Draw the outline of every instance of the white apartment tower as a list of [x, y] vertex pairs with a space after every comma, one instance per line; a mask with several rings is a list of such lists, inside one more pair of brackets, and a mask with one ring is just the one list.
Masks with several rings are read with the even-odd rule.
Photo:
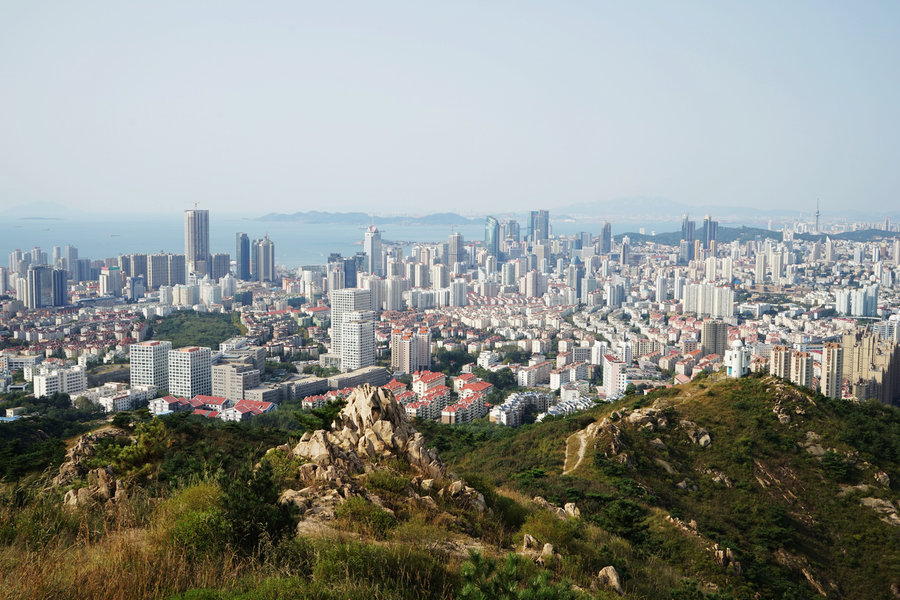
[[209, 210], [185, 210], [185, 257], [187, 269], [191, 272], [201, 275], [209, 273], [210, 254], [209, 249]]
[[190, 399], [197, 395], [211, 395], [211, 352], [210, 348], [193, 346], [168, 351], [168, 390], [169, 394]]
[[129, 349], [130, 355], [130, 380], [131, 386], [146, 385], [154, 386], [159, 390], [167, 390], [169, 375], [169, 351], [173, 348], [170, 341], [146, 341], [136, 344], [132, 344]]
[[351, 312], [370, 311], [374, 309], [372, 302], [372, 294], [370, 290], [355, 288], [344, 288], [333, 292], [330, 297], [331, 303], [331, 352], [340, 353], [342, 348], [341, 344], [342, 326], [346, 315]]
[[375, 324], [373, 311], [352, 311], [344, 313], [341, 324], [340, 352], [341, 362], [341, 370], [346, 372], [374, 365], [375, 361]]

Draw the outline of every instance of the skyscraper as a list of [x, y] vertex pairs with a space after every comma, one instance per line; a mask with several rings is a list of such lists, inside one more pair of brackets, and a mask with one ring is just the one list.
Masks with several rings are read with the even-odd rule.
[[208, 274], [210, 257], [209, 248], [209, 210], [194, 209], [185, 211], [185, 252], [186, 266], [189, 271], [201, 275]]
[[600, 254], [607, 254], [611, 253], [612, 243], [611, 224], [608, 222], [604, 222], [602, 226], [600, 237]]
[[710, 249], [717, 240], [717, 236], [718, 222], [712, 220], [710, 215], [708, 213], [704, 219], [704, 249]]
[[250, 240], [246, 233], [241, 232], [236, 234], [236, 270], [235, 275], [239, 280], [249, 281], [251, 276]]
[[822, 356], [821, 371], [822, 375], [821, 384], [821, 393], [828, 397], [838, 399], [842, 397], [843, 360], [843, 346], [839, 343], [832, 342], [824, 344]]
[[702, 355], [716, 354], [723, 359], [727, 348], [727, 340], [728, 328], [727, 324], [722, 321], [714, 320], [704, 320], [701, 329], [701, 339]]
[[343, 314], [341, 325], [340, 349], [341, 371], [350, 371], [374, 365], [375, 361], [375, 320], [373, 311], [351, 311]]
[[448, 242], [447, 267], [451, 272], [455, 272], [455, 265], [460, 262], [465, 262], [465, 253], [464, 242], [462, 234], [458, 232], [454, 232], [449, 237]]
[[485, 247], [490, 254], [495, 257], [499, 256], [500, 240], [500, 226], [498, 220], [492, 216], [487, 216], [485, 223], [485, 240], [484, 238]]
[[380, 277], [384, 275], [381, 235], [376, 226], [372, 225], [366, 230], [364, 237], [364, 251], [367, 258], [366, 269], [369, 273]]
[[263, 239], [255, 240], [252, 245], [252, 250], [251, 277], [253, 281], [265, 282], [266, 281], [271, 282], [275, 280], [275, 259], [274, 244], [266, 235]]
[[336, 290], [330, 294], [332, 339], [331, 352], [336, 353], [341, 353], [341, 343], [342, 327], [346, 314], [361, 311], [372, 311], [374, 307], [372, 301], [372, 292], [366, 289], [350, 288]]
[[529, 235], [532, 243], [537, 243], [549, 239], [549, 212], [546, 210], [541, 210], [537, 211], [531, 211], [530, 216], [530, 220]]

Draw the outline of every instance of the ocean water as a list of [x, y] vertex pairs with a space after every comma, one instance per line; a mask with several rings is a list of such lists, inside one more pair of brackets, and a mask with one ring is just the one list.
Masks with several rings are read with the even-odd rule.
[[[104, 220], [83, 218], [47, 219], [24, 219], [0, 217], [0, 257], [4, 257], [17, 248], [26, 251], [37, 245], [50, 256], [53, 246], [77, 246], [81, 258], [101, 259], [131, 253], [184, 252], [184, 233], [183, 216], [179, 213], [171, 216], [129, 219], [125, 217]], [[292, 222], [260, 221], [248, 218], [217, 218], [213, 212], [210, 216], [210, 252], [227, 252], [234, 257], [236, 232], [246, 232], [251, 240], [268, 235], [275, 244], [276, 264], [292, 267], [325, 263], [329, 254], [337, 252], [349, 257], [363, 249], [362, 242], [367, 223], [331, 225], [310, 225]], [[452, 231], [460, 231], [466, 240], [483, 240], [484, 226], [478, 223], [464, 226], [430, 225], [385, 225], [379, 228], [385, 241], [430, 243], [446, 241]], [[585, 230], [597, 236], [601, 227], [600, 222], [552, 221], [553, 234], [568, 235]], [[654, 222], [643, 225], [647, 231], [667, 232], [677, 230], [681, 225], [671, 222]], [[619, 225], [612, 223], [614, 234], [638, 230], [634, 223]], [[528, 226], [520, 222], [523, 236]], [[7, 260], [1, 259], [0, 264], [5, 266]]]

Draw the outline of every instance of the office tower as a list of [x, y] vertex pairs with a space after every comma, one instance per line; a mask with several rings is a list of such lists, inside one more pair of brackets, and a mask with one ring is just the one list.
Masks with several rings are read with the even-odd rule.
[[365, 270], [369, 273], [380, 277], [384, 276], [382, 246], [381, 235], [376, 226], [372, 225], [366, 231], [364, 235], [364, 250], [367, 260]]
[[159, 390], [166, 390], [168, 386], [169, 372], [169, 353], [172, 348], [171, 341], [146, 341], [130, 345], [129, 349], [130, 357], [130, 382], [132, 386], [143, 385], [155, 386]]
[[602, 226], [600, 237], [600, 254], [610, 254], [612, 247], [612, 241], [611, 224], [605, 221]]
[[785, 346], [776, 346], [771, 349], [770, 358], [769, 371], [771, 375], [784, 379], [790, 379], [791, 359], [791, 350]]
[[573, 262], [568, 268], [566, 273], [567, 279], [566, 285], [574, 290], [578, 299], [580, 300], [582, 293], [582, 288], [585, 271], [583, 263], [576, 257]]
[[211, 255], [211, 261], [210, 278], [215, 281], [217, 281], [231, 271], [231, 261], [229, 253], [216, 253]]
[[92, 273], [91, 260], [84, 258], [75, 258], [70, 264], [70, 274], [73, 281], [80, 282], [87, 281], [92, 279]]
[[696, 223], [690, 220], [687, 214], [684, 214], [682, 220], [682, 232], [681, 239], [690, 243], [693, 244], [695, 237], [695, 231]]
[[342, 265], [337, 265], [331, 264], [328, 269], [326, 283], [326, 287], [329, 297], [334, 291], [346, 288], [345, 277]]
[[711, 249], [715, 241], [717, 241], [717, 235], [718, 223], [712, 220], [710, 215], [708, 213], [704, 219], [704, 224], [703, 228], [704, 234], [704, 243], [703, 245], [704, 249]]
[[193, 346], [168, 351], [168, 392], [172, 395], [189, 399], [197, 395], [211, 395], [211, 352], [210, 348]]
[[620, 252], [620, 264], [627, 265], [629, 261], [630, 257], [630, 240], [628, 236], [623, 237]]
[[495, 257], [499, 256], [500, 248], [500, 226], [498, 220], [492, 216], [487, 216], [485, 223], [485, 237], [484, 241], [485, 247], [490, 254]]
[[346, 372], [374, 365], [375, 361], [375, 324], [373, 311], [363, 310], [365, 311], [352, 311], [344, 313], [341, 323], [340, 354], [341, 370]]
[[840, 343], [831, 342], [824, 345], [823, 349], [821, 370], [822, 372], [821, 389], [821, 393], [828, 397], [838, 399], [842, 397], [843, 364], [843, 349]]
[[65, 248], [64, 261], [64, 268], [71, 273], [73, 266], [74, 261], [78, 258], [78, 248], [67, 244]]
[[249, 281], [251, 277], [250, 239], [246, 233], [237, 233], [236, 238], [236, 269], [235, 276], [239, 279], [245, 281]]
[[344, 275], [344, 283], [345, 287], [357, 287], [357, 262], [354, 258], [342, 259], [342, 268]]
[[514, 220], [504, 220], [501, 224], [500, 239], [508, 243], [518, 243], [521, 241], [520, 226], [518, 222]]
[[55, 268], [65, 268], [61, 266], [62, 255], [61, 248], [58, 246], [54, 246], [52, 249], [51, 265]]
[[189, 272], [201, 275], [208, 274], [210, 257], [209, 246], [209, 210], [194, 209], [185, 211], [185, 252], [186, 266]]
[[10, 289], [10, 285], [8, 273], [8, 268], [4, 267], [0, 267], [0, 295], [5, 295]]
[[716, 320], [706, 320], [702, 323], [701, 332], [701, 351], [704, 356], [714, 354], [723, 357], [727, 348], [727, 341], [728, 327], [726, 323]]
[[31, 309], [52, 306], [53, 304], [53, 275], [50, 267], [41, 265], [29, 267], [26, 276], [26, 290], [25, 303], [26, 307]]
[[464, 242], [462, 234], [458, 232], [455, 232], [450, 235], [448, 240], [447, 263], [448, 270], [453, 273], [458, 272], [456, 268], [457, 263], [465, 262], [465, 253]]
[[450, 284], [450, 306], [467, 306], [467, 292], [468, 290], [466, 281], [463, 279], [454, 279]]
[[370, 311], [374, 309], [372, 291], [368, 289], [350, 288], [336, 290], [330, 295], [331, 311], [331, 322], [332, 336], [331, 352], [336, 353], [341, 352], [341, 341], [342, 325], [346, 314], [353, 312]]
[[266, 282], [271, 282], [275, 281], [275, 257], [274, 244], [267, 235], [262, 239], [253, 241], [252, 247], [251, 278], [253, 281]]
[[108, 296], [119, 297], [122, 293], [123, 282], [121, 269], [118, 267], [102, 267], [99, 282], [99, 291], [101, 296]]
[[537, 243], [549, 239], [550, 228], [549, 223], [549, 212], [546, 210], [541, 210], [537, 211], [531, 211], [530, 216], [529, 233], [529, 237], [532, 243]]
[[791, 380], [794, 384], [811, 389], [813, 384], [813, 359], [811, 353], [807, 352], [793, 352], [791, 356]]

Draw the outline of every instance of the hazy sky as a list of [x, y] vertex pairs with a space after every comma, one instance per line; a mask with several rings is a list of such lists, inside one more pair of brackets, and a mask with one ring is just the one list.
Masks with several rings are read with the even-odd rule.
[[178, 211], [198, 200], [202, 207], [247, 213], [311, 210], [359, 210], [378, 213], [450, 211], [475, 214], [652, 196], [693, 205], [755, 204], [763, 208], [806, 207], [819, 197], [825, 210], [851, 205], [877, 212], [896, 207], [900, 177], [900, 2], [671, 2], [392, 2], [59, 1], [55, 2], [0, 0], [0, 208], [44, 202], [85, 209]]

